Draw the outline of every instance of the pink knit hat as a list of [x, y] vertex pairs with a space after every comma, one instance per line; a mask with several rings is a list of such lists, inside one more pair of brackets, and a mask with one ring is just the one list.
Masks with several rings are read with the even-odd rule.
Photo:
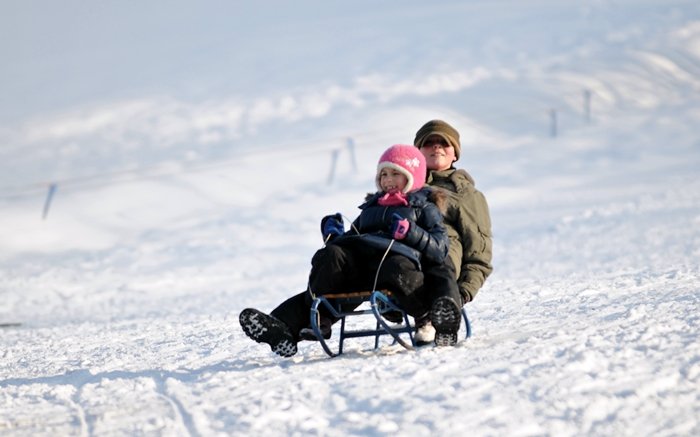
[[382, 154], [379, 160], [377, 168], [376, 183], [377, 187], [381, 192], [380, 179], [379, 175], [382, 169], [387, 168], [395, 169], [399, 171], [407, 177], [408, 182], [402, 192], [405, 193], [422, 188], [426, 181], [427, 168], [425, 158], [420, 150], [414, 146], [398, 144], [390, 147]]

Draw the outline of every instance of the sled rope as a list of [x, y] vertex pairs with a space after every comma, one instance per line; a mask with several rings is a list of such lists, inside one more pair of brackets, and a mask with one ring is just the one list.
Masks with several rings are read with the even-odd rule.
[[375, 276], [374, 283], [372, 289], [372, 291], [376, 290], [378, 279], [379, 273], [384, 261], [390, 250], [395, 240], [393, 239], [392, 239], [379, 263]]
[[355, 231], [356, 234], [360, 235], [360, 234], [359, 230], [355, 227], [354, 222], [344, 215], [341, 216], [345, 219], [347, 219], [350, 224], [351, 229]]

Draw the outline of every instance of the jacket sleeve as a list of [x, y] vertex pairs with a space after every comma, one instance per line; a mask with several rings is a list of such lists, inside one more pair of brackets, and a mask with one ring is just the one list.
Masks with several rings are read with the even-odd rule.
[[423, 257], [438, 264], [443, 263], [447, 255], [449, 247], [449, 238], [445, 227], [443, 223], [443, 217], [436, 205], [429, 202], [423, 209], [421, 214], [416, 221], [409, 226], [409, 230], [403, 242], [421, 252]]
[[473, 300], [475, 296], [493, 270], [492, 261], [492, 244], [491, 223], [488, 205], [482, 193], [474, 189], [461, 194], [459, 204], [459, 217], [456, 227], [462, 246], [462, 258], [459, 276], [457, 280], [460, 293], [467, 302]]

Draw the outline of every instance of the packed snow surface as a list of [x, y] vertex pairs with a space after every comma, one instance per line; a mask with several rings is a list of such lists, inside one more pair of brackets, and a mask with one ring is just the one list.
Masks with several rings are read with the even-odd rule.
[[[337, 2], [150, 2], [146, 5], [111, 1], [92, 4], [17, 2], [0, 5], [0, 169], [0, 436], [47, 435], [257, 435], [700, 436], [700, 85], [700, 2], [677, 0], [607, 0], [574, 2], [534, 1]], [[323, 215], [338, 212], [353, 219], [366, 192], [373, 191], [376, 159], [392, 143], [411, 143], [416, 129], [432, 118], [446, 119], [461, 132], [463, 150], [458, 166], [469, 171], [490, 203], [494, 238], [494, 273], [468, 308], [474, 335], [455, 347], [406, 350], [385, 340], [376, 351], [370, 339], [348, 339], [343, 356], [329, 359], [316, 342], [301, 342], [297, 356], [285, 360], [246, 337], [238, 324], [238, 313], [247, 306], [266, 311], [305, 288], [312, 254], [322, 245], [318, 223]]]

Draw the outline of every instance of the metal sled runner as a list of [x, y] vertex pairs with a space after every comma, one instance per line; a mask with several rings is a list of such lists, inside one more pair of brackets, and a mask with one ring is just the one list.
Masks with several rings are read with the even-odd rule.
[[[374, 349], [379, 348], [379, 340], [381, 336], [388, 335], [392, 337], [394, 343], [398, 343], [407, 349], [413, 350], [416, 345], [413, 336], [415, 327], [411, 325], [408, 314], [400, 307], [392, 297], [390, 291], [383, 290], [379, 291], [364, 291], [321, 295], [314, 298], [310, 312], [310, 323], [316, 337], [324, 350], [331, 358], [343, 354], [343, 346], [346, 339], [362, 337], [375, 337]], [[332, 349], [327, 340], [323, 338], [319, 324], [320, 317], [319, 308], [326, 308], [332, 317], [340, 321], [340, 329], [337, 352]], [[358, 329], [350, 326], [347, 322], [348, 317], [360, 316], [373, 314], [376, 323], [374, 329]], [[463, 306], [461, 312], [466, 332], [465, 338], [469, 338], [471, 334], [471, 328], [466, 310]], [[386, 313], [392, 313], [401, 316], [401, 323], [390, 326], [385, 318]], [[358, 308], [366, 302], [369, 302], [369, 308]], [[344, 305], [354, 308], [350, 310], [342, 310]]]

